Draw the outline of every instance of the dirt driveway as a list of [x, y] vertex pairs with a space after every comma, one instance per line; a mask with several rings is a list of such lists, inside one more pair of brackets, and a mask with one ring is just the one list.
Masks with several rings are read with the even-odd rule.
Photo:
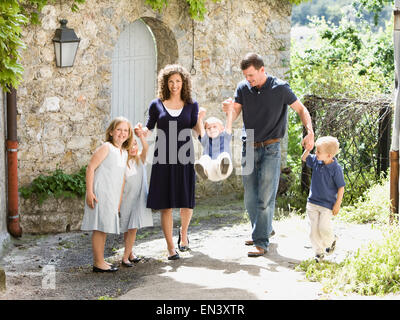
[[[91, 271], [92, 258], [90, 233], [74, 232], [55, 235], [40, 236], [24, 235], [20, 240], [12, 240], [6, 253], [0, 260], [0, 265], [6, 272], [7, 290], [0, 294], [0, 299], [6, 300], [17, 299], [91, 300], [104, 299], [141, 300], [255, 300], [277, 299], [294, 300], [335, 299], [364, 298], [356, 296], [336, 296], [324, 294], [321, 290], [321, 284], [305, 280], [304, 273], [293, 270], [300, 262], [313, 256], [308, 237], [308, 221], [295, 216], [274, 222], [275, 236], [271, 238], [270, 252], [263, 257], [253, 258], [247, 257], [247, 252], [250, 248], [244, 245], [250, 234], [250, 224], [246, 220], [241, 202], [229, 204], [219, 211], [214, 208], [200, 208], [195, 212], [190, 229], [190, 252], [181, 253], [181, 260], [168, 261], [164, 240], [157, 220], [155, 227], [140, 230], [134, 253], [145, 258], [133, 268], [121, 268], [116, 274], [96, 274]], [[337, 249], [328, 259], [338, 262], [345, 257], [348, 251], [356, 250], [364, 243], [381, 237], [380, 229], [365, 225], [357, 225], [342, 223], [335, 221], [335, 232], [338, 236]], [[108, 236], [105, 255], [112, 262], [119, 262], [123, 249], [122, 243], [123, 236]], [[179, 227], [179, 218], [175, 224]]]

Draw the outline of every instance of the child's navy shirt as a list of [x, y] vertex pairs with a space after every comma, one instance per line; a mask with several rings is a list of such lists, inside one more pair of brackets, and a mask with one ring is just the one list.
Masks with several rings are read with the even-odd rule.
[[337, 198], [337, 192], [339, 188], [345, 186], [343, 171], [342, 167], [337, 162], [336, 158], [333, 158], [333, 162], [325, 165], [323, 161], [318, 161], [316, 155], [309, 155], [306, 159], [306, 165], [312, 169], [312, 174], [310, 191], [308, 199], [309, 202], [332, 210]]
[[203, 155], [209, 155], [213, 160], [218, 158], [217, 157], [223, 152], [228, 152], [231, 157], [230, 143], [232, 138], [232, 135], [227, 133], [226, 131], [222, 131], [216, 138], [210, 138], [207, 134], [207, 133], [202, 137], [199, 136], [199, 139], [203, 147]]

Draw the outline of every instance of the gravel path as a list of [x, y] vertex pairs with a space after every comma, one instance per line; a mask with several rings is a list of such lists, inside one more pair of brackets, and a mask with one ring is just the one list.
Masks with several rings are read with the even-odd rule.
[[[0, 294], [1, 300], [20, 299], [88, 300], [107, 299], [142, 300], [194, 299], [198, 300], [297, 299], [326, 299], [361, 298], [354, 296], [330, 296], [321, 292], [321, 284], [305, 280], [304, 273], [293, 270], [300, 262], [313, 256], [308, 237], [308, 221], [296, 216], [274, 221], [275, 236], [271, 240], [270, 252], [263, 257], [253, 258], [247, 257], [247, 251], [251, 249], [243, 244], [250, 236], [250, 225], [246, 218], [241, 203], [236, 201], [226, 205], [221, 209], [200, 206], [195, 212], [190, 229], [190, 252], [181, 253], [181, 259], [176, 261], [168, 261], [165, 242], [156, 218], [155, 227], [139, 230], [134, 253], [145, 258], [133, 268], [120, 267], [119, 271], [113, 274], [96, 274], [92, 272], [91, 234], [87, 232], [78, 232], [41, 236], [25, 235], [19, 240], [12, 240], [0, 261], [0, 265], [6, 272], [7, 290]], [[338, 263], [346, 256], [347, 252], [355, 250], [368, 241], [382, 238], [379, 229], [370, 225], [355, 225], [335, 221], [335, 232], [339, 238], [335, 253], [327, 258]], [[119, 262], [123, 249], [123, 236], [110, 235], [107, 239], [105, 254], [110, 262]], [[176, 227], [180, 224], [176, 215]], [[177, 227], [175, 229], [175, 242], [177, 237]]]

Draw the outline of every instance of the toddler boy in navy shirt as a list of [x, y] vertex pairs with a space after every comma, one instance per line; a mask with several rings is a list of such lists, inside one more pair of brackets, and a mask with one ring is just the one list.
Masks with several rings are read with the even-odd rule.
[[196, 161], [194, 166], [197, 173], [201, 178], [213, 181], [218, 181], [228, 178], [232, 172], [233, 168], [231, 157], [230, 144], [232, 137], [232, 109], [227, 114], [227, 118], [225, 126], [223, 124], [221, 120], [215, 117], [210, 117], [203, 123], [203, 119], [207, 110], [200, 107], [198, 120], [200, 121], [201, 129], [199, 139], [203, 147], [203, 154], [200, 159]]
[[312, 169], [312, 174], [310, 191], [307, 204], [306, 211], [310, 220], [311, 227], [310, 238], [313, 249], [315, 253], [315, 261], [318, 262], [324, 257], [324, 254], [330, 254], [334, 251], [336, 243], [335, 237], [333, 232], [331, 218], [339, 212], [344, 193], [345, 182], [342, 168], [338, 163], [335, 156], [339, 151], [339, 143], [337, 139], [330, 136], [318, 138], [315, 144], [316, 150], [315, 155], [309, 154], [310, 150], [305, 150], [302, 156], [302, 161], [305, 161], [307, 166]]

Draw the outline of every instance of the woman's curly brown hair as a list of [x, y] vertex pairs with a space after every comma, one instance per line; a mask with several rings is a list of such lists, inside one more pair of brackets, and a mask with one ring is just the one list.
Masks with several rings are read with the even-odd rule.
[[191, 78], [189, 73], [184, 67], [177, 64], [170, 65], [166, 65], [159, 73], [158, 78], [158, 94], [159, 98], [163, 101], [170, 99], [170, 92], [168, 86], [168, 80], [171, 75], [176, 74], [180, 74], [182, 81], [181, 99], [186, 103], [193, 103], [191, 92], [192, 91]]

